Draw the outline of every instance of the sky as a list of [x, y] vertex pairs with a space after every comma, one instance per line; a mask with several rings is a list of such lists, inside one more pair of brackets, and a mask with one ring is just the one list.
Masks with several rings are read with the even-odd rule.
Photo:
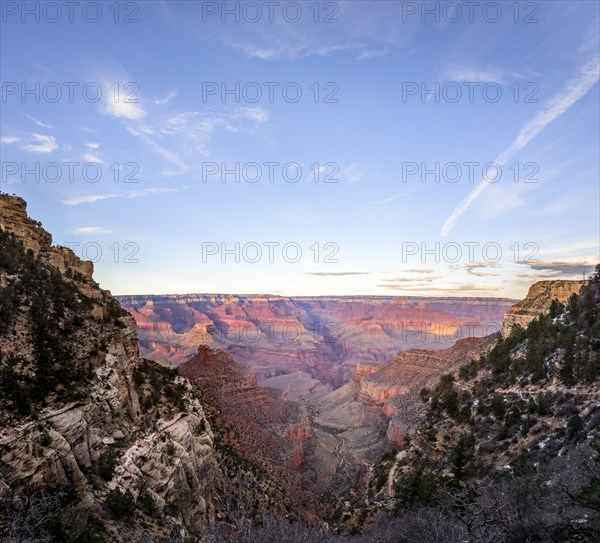
[[78, 256], [94, 261], [96, 281], [115, 294], [217, 293], [265, 293], [285, 295], [398, 295], [523, 297], [534, 280], [583, 278], [599, 260], [600, 218], [599, 3], [594, 1], [486, 2], [350, 1], [329, 2], [2, 2], [1, 7], [1, 173], [0, 190], [26, 198], [30, 216], [41, 221], [56, 243], [72, 247]]

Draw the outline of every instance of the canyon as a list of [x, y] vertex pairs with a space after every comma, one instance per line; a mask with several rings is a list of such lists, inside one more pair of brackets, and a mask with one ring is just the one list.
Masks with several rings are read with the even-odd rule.
[[251, 295], [188, 294], [190, 295], [118, 296], [119, 303], [135, 317], [138, 326], [141, 352], [146, 358], [178, 365], [192, 357], [200, 344], [230, 352], [236, 361], [251, 367], [259, 382], [278, 375], [304, 371], [319, 380], [338, 387], [352, 378], [356, 365], [360, 363], [383, 363], [400, 351], [416, 348], [434, 350], [450, 348], [458, 339], [487, 336], [500, 330], [504, 314], [517, 300], [497, 298], [347, 296], [333, 297], [287, 297], [267, 295]]
[[[68, 249], [52, 245], [52, 236], [27, 215], [26, 202], [17, 197], [0, 194], [0, 444], [0, 500], [27, 494], [28, 489], [67, 489], [73, 496], [65, 513], [71, 520], [69, 542], [101, 535], [112, 541], [140, 540], [142, 533], [161, 540], [173, 533], [200, 538], [215, 524], [237, 525], [240, 515], [258, 523], [264, 511], [295, 521], [325, 522], [340, 526], [352, 518], [361, 528], [366, 496], [394, 497], [394, 476], [407, 466], [399, 465], [415, 441], [424, 447], [429, 434], [424, 424], [431, 416], [431, 391], [441, 391], [439, 382], [452, 383], [458, 373], [466, 395], [471, 368], [485, 377], [472, 386], [491, 382], [490, 360], [505, 360], [497, 353], [502, 341], [519, 342], [525, 327], [557, 301], [566, 302], [586, 285], [580, 281], [542, 281], [533, 285], [524, 301], [468, 298], [301, 297], [210, 295], [120, 297], [128, 312], [93, 280], [93, 264], [81, 261]], [[592, 331], [591, 309], [596, 299], [589, 292], [581, 301], [581, 320]], [[548, 316], [543, 326], [562, 326], [570, 311], [559, 317]], [[593, 380], [594, 360], [590, 358], [581, 379]], [[524, 345], [508, 350], [518, 367]], [[594, 407], [597, 394], [585, 390], [584, 400]], [[456, 424], [443, 418], [440, 426], [449, 432]], [[540, 320], [526, 332], [533, 335], [542, 325]], [[378, 461], [387, 453], [388, 473]], [[560, 348], [543, 365], [562, 356]], [[122, 522], [124, 508], [132, 522]]]
[[[274, 465], [283, 465], [298, 473], [290, 477], [297, 480], [289, 488], [309, 487], [319, 482], [321, 490], [337, 498], [355, 496], [358, 500], [371, 464], [390, 448], [401, 447], [424, 411], [418, 392], [441, 376], [478, 357], [490, 337], [500, 330], [504, 314], [513, 304], [514, 300], [485, 298], [366, 297], [288, 297], [265, 295], [194, 294], [163, 296], [118, 296], [121, 305], [134, 316], [138, 325], [141, 352], [147, 358], [175, 366], [197, 386], [218, 397], [220, 412], [229, 426], [246, 429], [232, 440], [272, 474]], [[251, 418], [242, 422], [240, 410]]]

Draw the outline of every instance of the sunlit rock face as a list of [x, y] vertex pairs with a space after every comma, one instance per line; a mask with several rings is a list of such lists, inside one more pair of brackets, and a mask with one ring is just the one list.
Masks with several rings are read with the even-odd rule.
[[250, 365], [259, 381], [285, 373], [303, 371], [337, 387], [351, 379], [358, 363], [383, 363], [398, 352], [413, 348], [446, 349], [459, 339], [484, 336], [499, 331], [505, 312], [513, 305], [514, 300], [485, 298], [352, 297], [293, 297], [190, 294], [167, 296], [121, 296], [119, 301], [135, 318], [138, 325], [141, 351], [145, 357], [178, 365], [194, 355], [199, 344], [227, 350], [238, 362]]
[[578, 294], [585, 283], [584, 281], [570, 280], [555, 280], [553, 281], [540, 281], [535, 283], [531, 286], [525, 299], [512, 306], [507, 312], [504, 318], [501, 330], [502, 337], [507, 337], [515, 325], [519, 325], [524, 328], [537, 317], [547, 312], [553, 300], [557, 300], [562, 303], [566, 303], [573, 294]]

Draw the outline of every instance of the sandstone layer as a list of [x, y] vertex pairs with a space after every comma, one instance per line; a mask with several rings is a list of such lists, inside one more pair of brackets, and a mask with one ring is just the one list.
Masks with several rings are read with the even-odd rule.
[[278, 375], [301, 371], [338, 388], [352, 377], [355, 365], [359, 363], [383, 363], [398, 352], [413, 348], [446, 349], [460, 338], [484, 336], [499, 331], [505, 311], [516, 301], [505, 299], [481, 298], [437, 298], [368, 296], [344, 297], [286, 297], [266, 295], [231, 295], [192, 294], [188, 295], [140, 296], [120, 296], [119, 301], [135, 317], [139, 330], [141, 352], [145, 357], [178, 365], [194, 355], [199, 344], [229, 351], [236, 361], [251, 366], [259, 382]]
[[554, 280], [552, 281], [540, 281], [533, 284], [530, 288], [526, 297], [508, 310], [503, 321], [501, 331], [502, 337], [507, 337], [515, 324], [525, 328], [538, 316], [547, 312], [553, 300], [557, 300], [562, 303], [566, 303], [573, 294], [578, 294], [585, 283], [584, 281], [570, 280]]

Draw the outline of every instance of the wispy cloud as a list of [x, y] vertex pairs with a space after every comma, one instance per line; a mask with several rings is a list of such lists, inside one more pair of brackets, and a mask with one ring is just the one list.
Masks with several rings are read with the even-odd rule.
[[36, 118], [26, 114], [25, 116], [35, 124], [40, 127], [48, 129], [52, 129], [52, 126], [45, 123]]
[[519, 264], [524, 264], [537, 271], [552, 272], [568, 275], [577, 275], [590, 274], [598, 262], [598, 257], [590, 256], [589, 257], [552, 260], [539, 260], [535, 262], [529, 261], [520, 261]]
[[29, 152], [36, 153], [50, 153], [58, 149], [58, 144], [53, 136], [39, 134], [33, 133], [32, 135], [33, 143], [28, 144], [22, 147], [22, 150]]
[[402, 19], [403, 3], [390, 1], [371, 2], [357, 1], [336, 1], [326, 5], [321, 5], [320, 22], [333, 24], [314, 24], [314, 15], [307, 9], [303, 17], [291, 24], [278, 15], [273, 18], [265, 17], [249, 25], [247, 21], [234, 25], [219, 24], [218, 16], [203, 21], [199, 14], [194, 16], [174, 3], [161, 2], [162, 18], [176, 32], [189, 31], [206, 42], [218, 42], [239, 52], [248, 57], [265, 61], [304, 59], [310, 57], [326, 57], [337, 54], [350, 54], [363, 60], [384, 56], [406, 47], [410, 41], [420, 30], [419, 18], [399, 24]]
[[414, 284], [426, 283], [430, 283], [437, 279], [441, 279], [443, 276], [435, 275], [428, 275], [424, 277], [401, 277], [386, 279], [381, 280], [386, 283], [391, 283], [395, 285]]
[[83, 154], [82, 158], [88, 162], [100, 164], [103, 163], [103, 160], [98, 153], [98, 151], [101, 145], [98, 143], [91, 142], [84, 145], [90, 150]]
[[380, 205], [384, 205], [392, 202], [404, 196], [406, 196], [410, 194], [405, 192], [400, 192], [382, 200], [372, 202], [373, 204]]
[[157, 154], [176, 167], [176, 169], [170, 168], [164, 168], [160, 171], [161, 175], [169, 177], [182, 174], [188, 171], [189, 167], [183, 160], [181, 160], [177, 154], [163, 147], [145, 133], [128, 127], [128, 131], [142, 140]]
[[91, 226], [89, 227], [79, 227], [72, 230], [71, 229], [71, 233], [78, 235], [97, 234], [106, 234], [113, 233], [113, 231], [103, 227], [99, 227]]
[[173, 188], [160, 188], [151, 188], [140, 191], [135, 191], [119, 194], [114, 193], [102, 194], [96, 194], [74, 197], [62, 201], [63, 205], [74, 206], [86, 203], [93, 203], [99, 201], [113, 199], [132, 199], [152, 195], [158, 195], [168, 193], [178, 192], [181, 189]]
[[[493, 161], [502, 166], [515, 154], [525, 146], [548, 125], [570, 108], [580, 99], [597, 83], [600, 76], [600, 56], [595, 56], [584, 64], [577, 76], [572, 80], [557, 94], [550, 100], [540, 112], [523, 126], [513, 143], [497, 156]], [[485, 177], [453, 211], [447, 219], [442, 228], [440, 234], [445, 237], [451, 232], [458, 220], [462, 215], [490, 184]]]
[[163, 105], [169, 103], [176, 95], [177, 97], [177, 91], [175, 90], [171, 90], [167, 92], [167, 94], [162, 98], [157, 98], [154, 100], [154, 104], [157, 105]]
[[124, 197], [117, 194], [93, 194], [90, 195], [75, 197], [60, 202], [66, 205], [73, 206], [79, 205], [85, 203], [93, 203], [99, 201], [111, 199], [115, 198]]
[[261, 123], [267, 121], [269, 117], [266, 111], [259, 107], [244, 107], [242, 108], [238, 108], [234, 114], [232, 118], [241, 119], [246, 119]]
[[359, 42], [333, 43], [329, 44], [315, 45], [309, 37], [296, 34], [297, 39], [293, 41], [286, 39], [279, 39], [259, 45], [247, 42], [240, 42], [237, 38], [226, 41], [224, 45], [243, 52], [247, 57], [263, 60], [276, 60], [285, 59], [292, 60], [304, 58], [310, 56], [315, 56], [326, 57], [338, 52], [354, 50], [360, 50], [365, 46]]
[[478, 285], [471, 283], [448, 283], [447, 286], [434, 286], [427, 284], [421, 285], [383, 284], [377, 285], [384, 289], [400, 291], [408, 293], [419, 293], [425, 295], [432, 293], [437, 293], [450, 296], [461, 296], [470, 295], [474, 293], [489, 293], [490, 295], [500, 289], [497, 286]]
[[480, 82], [484, 83], [489, 82], [504, 83], [510, 80], [520, 79], [524, 76], [516, 72], [492, 66], [481, 67], [452, 64], [447, 67], [444, 72], [444, 77], [451, 81], [462, 82]]
[[306, 275], [309, 275], [323, 277], [337, 277], [344, 276], [363, 275], [367, 275], [371, 273], [369, 272], [348, 271], [350, 272], [305, 272]]
[[82, 157], [82, 158], [88, 162], [96, 163], [99, 164], [103, 163], [103, 161], [97, 154], [91, 153], [84, 153]]
[[9, 145], [15, 143], [19, 141], [19, 138], [17, 137], [11, 136], [1, 137], [1, 143]]
[[[181, 112], [161, 119], [151, 124], [147, 122], [140, 126], [126, 128], [129, 132], [142, 140], [151, 150], [174, 166], [174, 168], [164, 168], [160, 173], [165, 176], [173, 176], [180, 175], [189, 171], [191, 166], [187, 163], [197, 161], [198, 155], [205, 156], [209, 155], [207, 144], [212, 134], [219, 129], [231, 132], [244, 132], [253, 133], [259, 126], [268, 120], [268, 113], [260, 107], [240, 107], [229, 113], [210, 113], [194, 111]], [[179, 147], [176, 151], [167, 148], [163, 141], [168, 141], [168, 145]]]
[[398, 274], [411, 273], [426, 274], [430, 274], [434, 272], [434, 270], [430, 268], [409, 268], [411, 269], [391, 270], [384, 270], [379, 273], [386, 274]]
[[109, 115], [118, 118], [136, 121], [141, 121], [147, 116], [147, 112], [141, 104], [137, 95], [132, 92], [126, 92], [127, 85], [120, 85], [116, 91], [108, 87], [116, 85], [113, 83], [105, 83], [103, 91], [103, 103], [102, 114]]
[[500, 274], [485, 272], [480, 269], [492, 268], [496, 268], [498, 263], [492, 262], [487, 262], [484, 261], [480, 262], [475, 262], [464, 265], [468, 274], [473, 275], [479, 277], [484, 277], [497, 276]]
[[353, 184], [362, 181], [364, 176], [360, 170], [360, 165], [358, 162], [350, 165], [340, 172], [340, 177], [341, 181], [346, 183]]
[[364, 51], [358, 55], [357, 60], [365, 60], [373, 58], [378, 58], [386, 56], [389, 53], [387, 48], [382, 49], [372, 50], [368, 50]]

